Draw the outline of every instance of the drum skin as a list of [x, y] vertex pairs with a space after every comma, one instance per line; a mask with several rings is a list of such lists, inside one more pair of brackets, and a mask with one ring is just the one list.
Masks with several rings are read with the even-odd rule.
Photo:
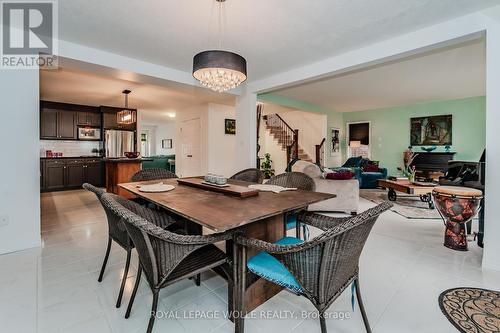
[[469, 222], [479, 211], [482, 195], [479, 191], [479, 195], [470, 192], [466, 193], [462, 188], [457, 188], [456, 195], [453, 194], [453, 189], [449, 187], [442, 189], [438, 187], [433, 190], [434, 203], [436, 207], [443, 217], [446, 227], [444, 241], [444, 246], [455, 250], [464, 251], [468, 251], [467, 237], [465, 223]]

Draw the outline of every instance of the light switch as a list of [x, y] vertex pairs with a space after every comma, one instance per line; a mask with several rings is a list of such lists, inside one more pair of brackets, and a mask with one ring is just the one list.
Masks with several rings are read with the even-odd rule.
[[8, 215], [0, 215], [0, 227], [7, 226], [9, 223], [9, 219]]

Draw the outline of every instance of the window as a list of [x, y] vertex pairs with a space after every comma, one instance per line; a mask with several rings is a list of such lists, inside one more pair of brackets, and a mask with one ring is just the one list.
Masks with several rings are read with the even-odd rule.
[[347, 139], [348, 149], [348, 157], [354, 157], [361, 156], [365, 158], [370, 158], [371, 153], [370, 148], [370, 122], [361, 122], [359, 123], [348, 123], [347, 125], [348, 141]]

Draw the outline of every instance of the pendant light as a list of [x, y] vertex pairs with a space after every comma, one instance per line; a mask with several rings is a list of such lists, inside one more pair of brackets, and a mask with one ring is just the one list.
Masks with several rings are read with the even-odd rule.
[[132, 110], [128, 108], [128, 96], [131, 92], [132, 91], [126, 89], [121, 92], [125, 95], [125, 108], [117, 113], [117, 123], [120, 124], [126, 124], [124, 125], [132, 124], [136, 122], [136, 114], [135, 110]]
[[219, 33], [219, 50], [209, 50], [201, 52], [195, 55], [193, 59], [193, 76], [204, 86], [218, 92], [223, 92], [236, 87], [243, 83], [247, 78], [246, 60], [241, 56], [232, 52], [220, 50], [221, 46], [222, 5], [226, 0], [214, 0], [218, 2], [219, 10], [219, 19], [218, 23]]

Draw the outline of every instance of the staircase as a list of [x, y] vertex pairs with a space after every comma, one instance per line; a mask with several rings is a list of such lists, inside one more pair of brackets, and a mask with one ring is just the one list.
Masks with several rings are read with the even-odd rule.
[[[310, 162], [313, 162], [313, 159], [294, 141], [298, 141], [298, 130], [293, 130], [278, 114], [276, 114], [266, 116], [265, 120], [266, 128], [271, 135], [274, 139], [281, 147], [284, 152], [287, 152], [287, 158], [289, 162], [298, 156], [298, 159]], [[297, 145], [297, 154], [293, 153], [293, 145]]]

